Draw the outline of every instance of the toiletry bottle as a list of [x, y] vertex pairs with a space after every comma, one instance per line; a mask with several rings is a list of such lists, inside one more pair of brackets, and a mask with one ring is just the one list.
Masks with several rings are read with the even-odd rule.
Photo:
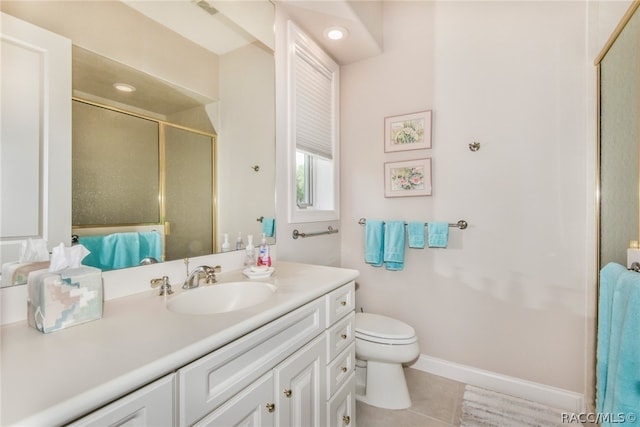
[[222, 252], [226, 252], [230, 250], [230, 245], [227, 232], [222, 236], [224, 236], [224, 240], [221, 247]]
[[247, 238], [248, 242], [246, 247], [245, 250], [246, 254], [244, 263], [246, 267], [250, 267], [256, 264], [255, 253], [255, 248], [253, 244], [253, 235], [248, 235]]
[[240, 250], [244, 248], [244, 245], [241, 232], [239, 232], [238, 235], [236, 242], [236, 250]]
[[262, 239], [259, 249], [259, 253], [257, 263], [258, 266], [264, 266], [271, 267], [271, 261], [269, 247], [266, 242], [266, 237], [264, 233]]

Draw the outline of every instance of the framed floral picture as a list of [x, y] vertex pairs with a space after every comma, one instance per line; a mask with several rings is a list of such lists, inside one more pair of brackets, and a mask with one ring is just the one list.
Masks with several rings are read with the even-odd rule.
[[391, 162], [385, 163], [385, 197], [430, 196], [432, 192], [431, 171], [431, 158], [423, 158], [414, 160]]
[[385, 119], [385, 152], [390, 152], [431, 148], [431, 143], [432, 111], [430, 110], [410, 114], [387, 117]]

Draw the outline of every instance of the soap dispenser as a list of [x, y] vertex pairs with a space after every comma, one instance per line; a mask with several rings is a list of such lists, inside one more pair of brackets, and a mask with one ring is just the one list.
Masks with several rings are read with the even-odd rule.
[[266, 236], [263, 232], [262, 239], [261, 244], [260, 244], [258, 257], [257, 264], [258, 266], [262, 266], [271, 267], [271, 260], [269, 247], [266, 241]]
[[236, 242], [236, 250], [240, 250], [244, 248], [244, 245], [241, 232], [239, 232], [238, 235]]
[[255, 248], [253, 244], [253, 235], [248, 235], [247, 238], [247, 245], [245, 251], [246, 253], [244, 265], [250, 268], [250, 267], [255, 265], [256, 264], [255, 253]]
[[226, 252], [230, 250], [230, 245], [228, 235], [226, 232], [223, 236], [224, 240], [221, 247], [222, 252]]

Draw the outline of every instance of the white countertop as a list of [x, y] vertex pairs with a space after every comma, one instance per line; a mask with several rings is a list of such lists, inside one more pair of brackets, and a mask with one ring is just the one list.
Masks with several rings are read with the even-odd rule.
[[[0, 426], [14, 425], [27, 426], [62, 424], [71, 420], [168, 373], [173, 371], [255, 329], [356, 278], [359, 273], [355, 270], [282, 262], [277, 262], [275, 274], [269, 279], [255, 280], [271, 283], [277, 287], [276, 293], [266, 301], [255, 306], [229, 313], [205, 315], [178, 314], [165, 309], [165, 298], [158, 296], [157, 289], [104, 302], [103, 319], [47, 334], [40, 333], [23, 321], [5, 325], [1, 329], [1, 377]], [[238, 271], [217, 274], [218, 283], [249, 280]], [[173, 284], [174, 297], [182, 293], [181, 284]]]

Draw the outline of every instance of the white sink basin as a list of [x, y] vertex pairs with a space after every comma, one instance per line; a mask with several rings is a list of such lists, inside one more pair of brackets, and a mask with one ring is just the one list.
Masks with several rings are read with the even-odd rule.
[[222, 313], [234, 311], [249, 307], [260, 303], [264, 301], [274, 294], [276, 289], [273, 285], [262, 282], [254, 282], [233, 282], [221, 283], [184, 291], [181, 294], [169, 299], [167, 305], [167, 309], [177, 313], [199, 315]]

